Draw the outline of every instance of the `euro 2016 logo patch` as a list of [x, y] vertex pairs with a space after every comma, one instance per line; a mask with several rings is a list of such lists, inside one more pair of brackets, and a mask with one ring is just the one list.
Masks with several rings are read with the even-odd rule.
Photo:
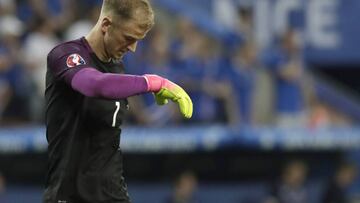
[[70, 68], [75, 67], [81, 65], [85, 65], [86, 63], [84, 59], [78, 54], [73, 54], [69, 56], [68, 57], [66, 61], [68, 67]]

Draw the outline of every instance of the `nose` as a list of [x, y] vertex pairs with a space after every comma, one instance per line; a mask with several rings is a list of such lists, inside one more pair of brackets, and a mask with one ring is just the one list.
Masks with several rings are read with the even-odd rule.
[[135, 42], [129, 45], [127, 46], [129, 47], [127, 47], [129, 51], [134, 52], [136, 51], [137, 46], [137, 42]]

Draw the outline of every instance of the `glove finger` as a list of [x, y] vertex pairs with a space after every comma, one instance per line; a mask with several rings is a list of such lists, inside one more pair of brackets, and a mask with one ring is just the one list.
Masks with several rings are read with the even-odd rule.
[[179, 105], [181, 113], [182, 113], [185, 118], [191, 118], [193, 110], [193, 105], [191, 100], [187, 93], [184, 90], [183, 92], [182, 90], [180, 99], [177, 101]]
[[188, 118], [188, 114], [189, 108], [188, 103], [185, 98], [180, 98], [182, 99], [178, 99], [177, 102], [179, 106], [180, 111], [183, 116], [183, 117]]
[[188, 118], [191, 118], [193, 113], [193, 105], [191, 100], [189, 96], [185, 93], [185, 97], [184, 95], [183, 99], [186, 103], [187, 107], [186, 116], [184, 117]]
[[177, 102], [178, 99], [180, 99], [180, 94], [179, 96], [180, 89], [174, 90], [176, 91], [169, 90], [165, 88], [163, 88], [163, 89], [159, 91], [156, 95], [166, 99], [169, 99], [173, 101], [173, 102]]
[[155, 100], [158, 105], [164, 105], [168, 103], [168, 99], [165, 98], [160, 95], [156, 94], [154, 94]]
[[163, 98], [159, 98], [159, 96], [156, 100], [156, 103], [159, 105], [164, 105], [168, 104], [168, 99]]
[[175, 92], [177, 96], [178, 102], [180, 106], [180, 109], [184, 117], [189, 119], [190, 118], [191, 118], [193, 110], [193, 105], [191, 100], [189, 96], [186, 92], [184, 92], [186, 91], [179, 86], [178, 91]]
[[185, 98], [189, 106], [187, 114], [189, 119], [190, 117], [191, 119], [193, 112], [193, 104], [191, 98], [189, 96], [185, 97]]

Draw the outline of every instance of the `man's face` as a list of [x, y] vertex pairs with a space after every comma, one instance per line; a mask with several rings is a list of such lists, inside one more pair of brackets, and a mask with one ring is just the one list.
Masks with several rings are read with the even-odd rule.
[[131, 20], [127, 21], [117, 24], [113, 23], [109, 27], [105, 33], [104, 37], [105, 49], [107, 56], [113, 59], [121, 59], [127, 51], [135, 52], [137, 46], [137, 42], [143, 39], [146, 35], [149, 30], [148, 28], [144, 28], [140, 26], [142, 24], [136, 18]]

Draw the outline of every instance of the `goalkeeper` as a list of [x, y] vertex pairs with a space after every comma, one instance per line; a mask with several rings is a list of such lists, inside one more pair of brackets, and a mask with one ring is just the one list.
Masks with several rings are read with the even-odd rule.
[[86, 37], [58, 45], [48, 55], [48, 64], [46, 78], [46, 122], [49, 159], [48, 170], [44, 195], [44, 203], [98, 203], [102, 202], [121, 203], [130, 203], [123, 176], [122, 155], [119, 147], [121, 127], [124, 115], [129, 108], [126, 98], [148, 92], [154, 93], [156, 102], [161, 106], [170, 101], [176, 102], [182, 115], [186, 118], [192, 117], [192, 101], [182, 88], [168, 80], [156, 75], [148, 75], [138, 76], [124, 74], [124, 68], [121, 59], [127, 51], [135, 52], [138, 41], [144, 38], [154, 23], [154, 14], [148, 0], [104, 0], [98, 22]]

